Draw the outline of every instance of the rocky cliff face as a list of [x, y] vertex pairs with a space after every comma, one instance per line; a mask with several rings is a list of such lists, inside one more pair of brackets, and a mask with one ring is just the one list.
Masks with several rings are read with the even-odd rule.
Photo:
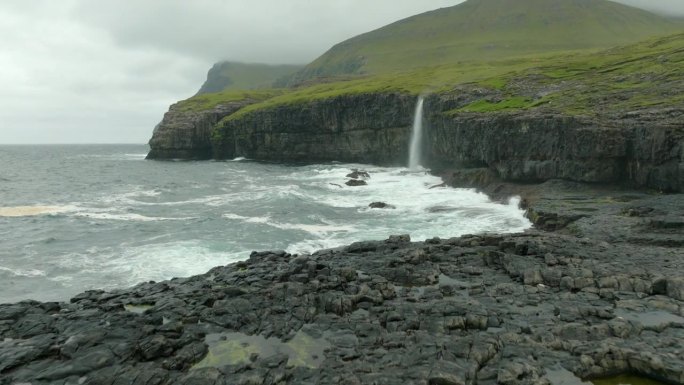
[[[602, 121], [585, 117], [573, 117], [535, 110], [526, 110], [514, 112], [448, 114], [455, 104], [453, 96], [435, 95], [426, 100], [425, 165], [436, 169], [483, 167], [490, 169], [502, 180], [526, 182], [560, 179], [597, 183], [623, 183], [666, 191], [684, 191], [684, 109], [654, 110], [609, 117]], [[379, 93], [340, 96], [296, 105], [285, 105], [257, 111], [230, 118], [213, 128], [219, 120], [241, 108], [244, 104], [225, 105], [204, 113], [184, 113], [170, 109], [151, 141], [150, 158], [189, 158], [193, 159], [246, 157], [252, 159], [289, 162], [313, 162], [332, 161], [373, 163], [389, 165], [406, 164], [415, 96], [398, 93]], [[460, 95], [457, 105], [468, 103], [469, 98]]]
[[405, 164], [407, 156], [407, 148], [415, 98], [404, 93], [348, 95], [315, 101], [304, 105], [281, 106], [251, 113], [237, 119], [228, 120], [218, 128], [214, 148], [214, 156], [218, 158], [246, 157], [252, 159], [275, 161], [314, 162], [327, 161], [360, 162], [386, 164]]
[[[504, 180], [524, 182], [535, 182], [553, 179], [562, 179], [585, 182], [608, 183], [626, 183], [666, 191], [684, 191], [684, 130], [681, 124], [672, 123], [665, 115], [673, 113], [684, 118], [684, 112], [660, 111], [662, 118], [658, 121], [644, 122], [639, 120], [643, 115], [635, 116], [630, 119], [616, 117], [605, 123], [587, 118], [577, 118], [560, 115], [528, 112], [489, 114], [469, 114], [450, 117], [434, 112], [429, 119], [428, 138], [425, 144], [429, 165], [436, 168], [487, 167], [496, 172]], [[439, 106], [439, 100], [432, 100], [432, 110]]]
[[220, 105], [208, 111], [193, 111], [183, 110], [179, 104], [174, 104], [164, 116], [163, 120], [158, 124], [149, 143], [151, 149], [146, 158], [150, 159], [177, 159], [200, 160], [211, 159], [213, 155], [211, 145], [211, 132], [220, 119], [235, 112], [244, 106], [243, 102]]

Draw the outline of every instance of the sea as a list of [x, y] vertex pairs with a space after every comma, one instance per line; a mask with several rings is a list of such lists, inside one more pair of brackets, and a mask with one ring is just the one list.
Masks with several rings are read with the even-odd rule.
[[[501, 233], [521, 232], [531, 226], [515, 198], [501, 204], [474, 190], [439, 187], [441, 180], [424, 169], [337, 163], [294, 165], [265, 163], [242, 159], [227, 161], [145, 161], [148, 145], [2, 145], [0, 149], [0, 304], [25, 300], [64, 301], [85, 290], [125, 288], [146, 281], [157, 281], [203, 273], [214, 267], [247, 259], [252, 251], [280, 250], [299, 255], [363, 240], [381, 240], [395, 234], [410, 234], [413, 241], [436, 237], [445, 238], [486, 232]], [[346, 186], [347, 176], [354, 169], [368, 171], [367, 186]], [[369, 203], [385, 202], [394, 208], [370, 209]]]

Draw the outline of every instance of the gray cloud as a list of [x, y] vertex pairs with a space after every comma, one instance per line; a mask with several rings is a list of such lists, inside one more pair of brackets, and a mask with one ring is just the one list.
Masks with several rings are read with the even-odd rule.
[[612, 0], [627, 5], [641, 8], [670, 17], [684, 17], [684, 0]]
[[162, 49], [215, 61], [223, 59], [270, 63], [307, 63], [333, 44], [369, 30], [380, 27], [398, 19], [436, 8], [454, 5], [463, 0], [433, 0], [417, 2], [413, 0], [383, 0], [379, 1], [345, 0], [330, 1], [310, 0], [291, 0], [285, 1], [263, 0], [239, 1], [207, 0], [184, 1], [150, 0], [137, 3], [133, 9], [120, 1], [112, 0], [81, 2], [75, 13], [86, 23], [106, 29], [118, 43], [124, 46], [151, 49]]
[[[332, 1], [310, 0], [62, 0], [1, 0], [0, 6], [0, 85], [0, 143], [113, 142], [145, 142], [170, 103], [194, 94], [204, 79], [207, 70], [216, 60], [275, 63], [305, 63], [315, 58], [337, 42], [414, 14], [458, 3], [462, 0], [340, 0]], [[631, 5], [644, 6], [673, 15], [684, 15], [684, 2], [680, 0], [620, 0]]]

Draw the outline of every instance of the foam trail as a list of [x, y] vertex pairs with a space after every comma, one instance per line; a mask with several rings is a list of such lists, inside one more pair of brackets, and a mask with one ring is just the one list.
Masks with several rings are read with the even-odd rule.
[[69, 207], [55, 206], [18, 206], [14, 207], [0, 207], [0, 217], [19, 217], [34, 216], [46, 214], [53, 214], [60, 213], [66, 211], [70, 209]]

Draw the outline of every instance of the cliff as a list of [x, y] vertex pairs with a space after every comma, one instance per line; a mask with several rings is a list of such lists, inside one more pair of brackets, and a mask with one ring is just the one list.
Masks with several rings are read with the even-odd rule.
[[[450, 103], [437, 95], [426, 99], [427, 110], [424, 147], [424, 165], [435, 169], [485, 167], [490, 169], [505, 181], [534, 182], [555, 179], [603, 183], [624, 183], [666, 191], [684, 191], [684, 126], [684, 109], [647, 110], [636, 115], [605, 122], [589, 118], [538, 112], [505, 112], [451, 116], [441, 110]], [[304, 106], [286, 105], [250, 113], [234, 119], [227, 118], [211, 137], [211, 130], [217, 122], [245, 105], [238, 103], [199, 113], [170, 111], [155, 133], [149, 158], [224, 159], [243, 157], [251, 159], [288, 162], [317, 162], [336, 161], [399, 165], [406, 164], [415, 96], [405, 93], [347, 95], [313, 102]], [[170, 144], [161, 149], [156, 146], [165, 141]], [[646, 115], [656, 121], [644, 122]]]
[[[487, 167], [503, 180], [523, 182], [537, 182], [553, 179], [562, 179], [582, 182], [624, 184], [666, 191], [684, 191], [684, 126], [680, 123], [668, 123], [667, 116], [672, 115], [684, 122], [684, 109], [645, 111], [628, 119], [604, 121], [583, 117], [534, 112], [520, 113], [471, 114], [457, 117], [434, 114], [428, 121], [425, 148], [427, 154], [426, 165], [436, 169]], [[638, 120], [645, 115], [661, 116], [660, 121], [644, 124]]]
[[198, 112], [181, 110], [175, 105], [165, 114], [162, 122], [158, 124], [149, 143], [152, 150], [147, 155], [147, 159], [171, 159], [202, 160], [211, 159], [213, 155], [210, 140], [211, 132], [215, 124], [222, 118], [229, 115], [239, 109], [239, 104], [219, 105], [211, 110]]
[[391, 164], [405, 164], [406, 152], [412, 118], [411, 113], [416, 98], [410, 95], [395, 93], [375, 93], [371, 94], [347, 95], [313, 101], [304, 105], [283, 105], [264, 110], [258, 110], [238, 118], [227, 117], [217, 129], [213, 144], [214, 157], [221, 159], [240, 157], [263, 160], [291, 162], [321, 162], [334, 161]]
[[242, 157], [258, 160], [293, 162], [345, 161], [394, 165], [405, 164], [415, 101], [422, 90], [432, 90], [425, 103], [424, 165], [434, 169], [487, 168], [497, 177], [507, 181], [534, 182], [556, 179], [597, 183], [626, 184], [666, 191], [684, 192], [684, 81], [680, 67], [684, 57], [684, 35], [680, 34], [591, 55], [547, 57], [543, 62], [531, 60], [453, 67], [439, 67], [383, 77], [372, 77], [287, 90], [263, 91], [259, 94], [220, 96], [212, 94], [197, 96], [172, 107], [152, 137], [150, 158], [224, 159]]
[[172, 105], [161, 121], [155, 128], [149, 144], [151, 149], [146, 159], [169, 159], [206, 160], [214, 157], [211, 141], [211, 137], [215, 127], [221, 119], [234, 113], [245, 106], [275, 95], [272, 91], [225, 91], [218, 93], [199, 95], [187, 100]]
[[[450, 104], [439, 96], [428, 98], [425, 109], [430, 112], [425, 119], [424, 165], [434, 169], [487, 167], [503, 180], [523, 182], [535, 182], [556, 179], [601, 183], [623, 183], [666, 191], [684, 191], [684, 128], [682, 124], [668, 123], [674, 119], [684, 123], [684, 109], [642, 111], [639, 115], [606, 123], [594, 119], [536, 112], [473, 114], [450, 116], [441, 110]], [[315, 162], [334, 161], [406, 165], [415, 96], [400, 94], [366, 94], [353, 96], [344, 96], [315, 102], [305, 106], [282, 106], [245, 115], [236, 119], [228, 119], [219, 127], [213, 150], [214, 157], [221, 159], [240, 157], [263, 160], [290, 162]], [[661, 117], [643, 126], [639, 119], [646, 115]]]

